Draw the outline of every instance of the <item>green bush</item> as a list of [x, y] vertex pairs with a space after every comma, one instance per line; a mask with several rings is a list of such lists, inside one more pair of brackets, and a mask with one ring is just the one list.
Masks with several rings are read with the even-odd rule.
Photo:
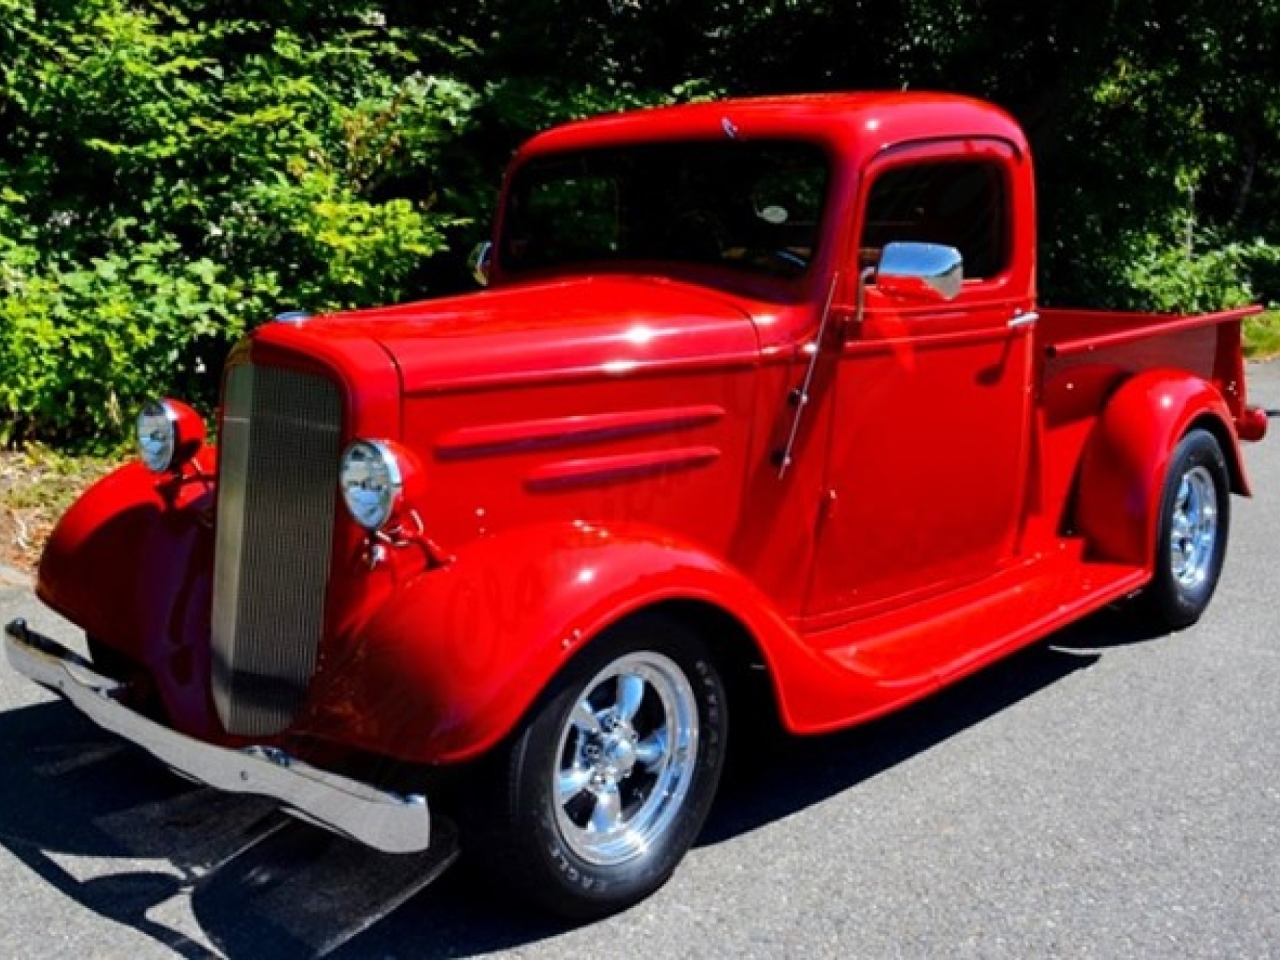
[[1248, 305], [1263, 299], [1254, 277], [1280, 265], [1280, 247], [1257, 240], [1247, 243], [1221, 241], [1211, 235], [1187, 246], [1169, 245], [1149, 235], [1138, 245], [1124, 275], [1134, 292], [1137, 307], [1163, 312], [1189, 313]]
[[369, 305], [451, 291], [465, 276], [457, 252], [486, 233], [501, 171], [516, 145], [537, 127], [585, 114], [719, 93], [742, 95], [826, 89], [948, 89], [993, 99], [1019, 118], [1032, 140], [1038, 169], [1042, 289], [1048, 302], [1185, 311], [1280, 298], [1280, 0], [1230, 7], [1177, 0], [1141, 9], [1105, 4], [1082, 18], [1077, 4], [1047, 3], [1000, 10], [978, 0], [915, 0], [906, 6], [761, 0], [277, 0], [0, 0], [0, 432], [0, 439], [87, 447], [113, 445], [142, 397], [172, 392], [211, 406], [221, 356], [244, 330], [279, 311]]
[[213, 4], [138, 4], [120, 0], [77, 0], [41, 17], [33, 0], [0, 0], [0, 105], [14, 132], [0, 150], [0, 439], [112, 446], [142, 398], [180, 388], [207, 406], [213, 402], [219, 357], [246, 328], [286, 308], [321, 310], [397, 300], [419, 291], [422, 262], [447, 248], [449, 235], [465, 218], [441, 208], [429, 171], [441, 146], [465, 128], [476, 97], [463, 84], [428, 73], [428, 54], [459, 55], [421, 32], [413, 42], [357, 11], [308, 36], [286, 9], [258, 19], [219, 17]]
[[86, 265], [34, 264], [24, 270], [18, 257], [3, 262], [5, 297], [0, 303], [0, 407], [5, 413], [0, 439], [12, 443], [46, 436], [66, 441], [80, 438], [79, 447], [113, 447], [134, 410], [162, 384], [172, 383], [185, 375], [190, 383], [199, 383], [208, 366], [198, 347], [232, 336], [241, 328], [244, 309], [261, 309], [265, 285], [255, 289], [226, 275], [225, 268], [208, 259], [192, 260], [179, 256], [179, 244], [151, 241], [104, 254]]

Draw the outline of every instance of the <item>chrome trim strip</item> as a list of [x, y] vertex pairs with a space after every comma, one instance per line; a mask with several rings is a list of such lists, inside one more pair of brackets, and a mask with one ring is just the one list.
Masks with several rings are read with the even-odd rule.
[[95, 672], [88, 661], [49, 638], [30, 630], [25, 621], [17, 618], [6, 626], [5, 649], [14, 670], [65, 698], [99, 726], [143, 748], [182, 775], [225, 792], [262, 795], [279, 801], [287, 813], [384, 852], [402, 854], [427, 850], [432, 834], [427, 799], [419, 794], [399, 795], [308, 765], [275, 748], [259, 746], [239, 750], [208, 744], [177, 732], [131, 710], [117, 699], [125, 686]]
[[215, 601], [211, 613], [211, 681], [213, 699], [224, 729], [235, 730], [231, 718], [233, 712], [232, 685], [235, 657], [235, 639], [240, 633], [239, 616], [245, 534], [246, 500], [249, 472], [251, 410], [255, 378], [252, 364], [233, 367], [227, 374], [223, 400], [219, 454], [213, 588]]

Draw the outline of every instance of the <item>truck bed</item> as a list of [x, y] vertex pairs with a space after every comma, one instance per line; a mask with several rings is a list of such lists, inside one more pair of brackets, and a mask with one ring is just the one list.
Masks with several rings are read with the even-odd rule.
[[1251, 307], [1191, 316], [1044, 308], [1035, 332], [1040, 361], [1040, 449], [1044, 467], [1039, 491], [1045, 511], [1038, 519], [1056, 530], [1064, 529], [1078, 464], [1100, 412], [1113, 393], [1133, 375], [1154, 370], [1183, 370], [1214, 384], [1221, 394], [1242, 437], [1248, 438], [1244, 371], [1241, 350], [1241, 320], [1260, 309]]
[[[1041, 308], [1038, 335], [1048, 360], [1096, 356], [1104, 350], [1111, 360], [1126, 357], [1152, 359], [1152, 355], [1169, 360], [1169, 365], [1190, 370], [1202, 365], [1211, 356], [1215, 365], [1222, 365], [1221, 349], [1239, 342], [1240, 321], [1261, 311], [1262, 307], [1251, 306], [1198, 315], [1176, 315], [1135, 312], [1084, 310], [1071, 308]], [[1217, 341], [1218, 349], [1205, 354], [1196, 348], [1205, 341]]]
[[1241, 320], [1260, 311], [1260, 307], [1247, 307], [1207, 314], [1183, 316], [1145, 313], [1041, 308], [1037, 334], [1044, 361], [1042, 381], [1045, 408], [1050, 424], [1096, 413], [1105, 397], [1124, 379], [1139, 371], [1164, 368], [1186, 370], [1216, 384], [1235, 418], [1240, 418], [1245, 402], [1244, 379], [1241, 357]]

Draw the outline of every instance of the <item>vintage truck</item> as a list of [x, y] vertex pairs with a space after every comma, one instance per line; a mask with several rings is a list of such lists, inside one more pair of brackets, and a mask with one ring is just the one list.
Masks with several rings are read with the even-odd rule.
[[1187, 627], [1206, 609], [1224, 563], [1231, 495], [1250, 492], [1238, 441], [1265, 435], [1264, 412], [1246, 405], [1239, 310], [1200, 316], [1159, 316], [1038, 308], [1032, 155], [1020, 126], [993, 105], [945, 94], [879, 93], [737, 100], [647, 110], [573, 123], [536, 136], [515, 155], [490, 245], [476, 261], [489, 289], [435, 301], [330, 315], [288, 314], [251, 332], [232, 352], [224, 371], [216, 450], [196, 413], [176, 399], [149, 403], [138, 417], [140, 457], [89, 489], [52, 533], [37, 576], [39, 598], [87, 632], [89, 660], [15, 621], [5, 641], [13, 666], [188, 777], [219, 788], [268, 795], [297, 816], [389, 853], [427, 850], [446, 821], [504, 879], [562, 914], [585, 919], [627, 907], [664, 883], [698, 835], [717, 787], [732, 731], [768, 714], [794, 735], [838, 730], [906, 705], [1106, 605], [1131, 598], [1159, 629]]

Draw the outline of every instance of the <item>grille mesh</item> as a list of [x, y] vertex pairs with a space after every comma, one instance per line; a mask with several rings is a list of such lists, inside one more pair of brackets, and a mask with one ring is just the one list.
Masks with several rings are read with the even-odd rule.
[[248, 736], [271, 735], [287, 728], [300, 705], [314, 671], [323, 623], [331, 551], [342, 412], [337, 386], [329, 381], [292, 371], [244, 365], [229, 373], [224, 399], [220, 457], [212, 629], [212, 688], [218, 714], [227, 732]]

